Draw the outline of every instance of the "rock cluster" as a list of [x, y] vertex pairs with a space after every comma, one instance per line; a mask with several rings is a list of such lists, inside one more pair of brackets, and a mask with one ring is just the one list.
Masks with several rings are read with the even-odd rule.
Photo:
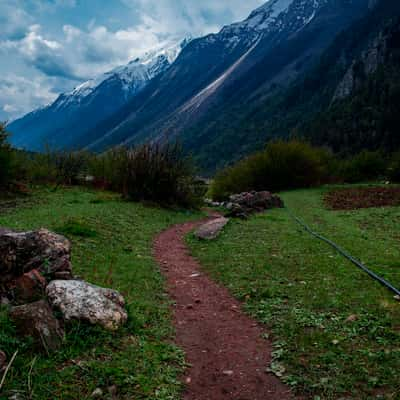
[[277, 208], [283, 208], [284, 204], [281, 198], [277, 195], [275, 195], [267, 191], [256, 192], [255, 190], [251, 192], [246, 192], [230, 196], [230, 201], [226, 206], [229, 211], [228, 216], [232, 217], [247, 218], [250, 214], [264, 211], [268, 209]]
[[[106, 329], [113, 330], [117, 329], [126, 322], [127, 316], [124, 299], [119, 293], [110, 289], [101, 288], [73, 278], [71, 259], [71, 244], [66, 238], [44, 229], [26, 232], [16, 232], [0, 228], [0, 294], [1, 304], [10, 306], [9, 314], [15, 325], [19, 334], [33, 337], [38, 345], [48, 352], [58, 349], [62, 344], [64, 336], [64, 322], [74, 319], [101, 325]], [[54, 314], [55, 309], [61, 317], [59, 321]]]

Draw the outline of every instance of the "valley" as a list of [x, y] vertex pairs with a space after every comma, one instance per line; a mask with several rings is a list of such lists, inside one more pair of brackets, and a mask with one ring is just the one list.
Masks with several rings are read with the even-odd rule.
[[400, 245], [400, 2], [392, 0], [258, 0], [178, 1], [126, 0], [110, 3], [97, 0], [24, 1], [0, 1], [0, 114], [10, 120], [0, 123], [0, 400], [359, 400], [400, 400]]

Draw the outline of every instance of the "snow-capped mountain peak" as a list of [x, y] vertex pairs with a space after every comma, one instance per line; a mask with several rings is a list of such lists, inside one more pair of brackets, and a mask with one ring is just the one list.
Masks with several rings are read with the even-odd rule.
[[271, 22], [275, 21], [278, 16], [282, 13], [286, 12], [289, 8], [293, 1], [294, 0], [271, 0], [252, 12], [249, 17], [244, 23], [248, 26], [257, 29], [261, 30], [266, 28]]
[[126, 65], [117, 67], [112, 70], [87, 81], [78, 86], [73, 90], [60, 96], [58, 103], [58, 108], [67, 106], [74, 102], [78, 104], [85, 99], [97, 90], [102, 85], [112, 80], [116, 80], [120, 82], [125, 96], [128, 97], [142, 89], [148, 82], [171, 65], [176, 59], [184, 47], [188, 44], [191, 39], [187, 37], [185, 40], [171, 43], [165, 46], [146, 53], [142, 56], [133, 60]]
[[258, 34], [270, 31], [278, 31], [284, 28], [286, 24], [284, 20], [292, 14], [296, 15], [297, 22], [300, 28], [310, 22], [313, 18], [317, 9], [328, 0], [270, 0], [253, 11], [248, 18], [243, 21], [228, 26], [223, 29], [224, 33], [232, 33], [237, 34], [245, 32], [250, 32]]

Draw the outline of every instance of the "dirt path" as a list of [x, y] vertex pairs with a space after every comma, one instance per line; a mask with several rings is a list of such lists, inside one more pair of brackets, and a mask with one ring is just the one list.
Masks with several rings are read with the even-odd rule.
[[274, 376], [265, 372], [270, 362], [272, 345], [261, 337], [263, 330], [257, 323], [242, 312], [240, 303], [231, 297], [226, 289], [217, 285], [201, 271], [201, 267], [197, 261], [191, 257], [184, 243], [184, 236], [200, 223], [187, 223], [172, 228], [157, 236], [154, 245], [155, 256], [168, 280], [170, 296], [177, 302], [174, 309], [177, 339], [178, 345], [185, 350], [187, 362], [191, 365], [185, 377], [187, 388], [184, 396], [184, 400], [223, 400], [227, 399], [238, 400], [283, 400], [292, 398], [289, 389]]

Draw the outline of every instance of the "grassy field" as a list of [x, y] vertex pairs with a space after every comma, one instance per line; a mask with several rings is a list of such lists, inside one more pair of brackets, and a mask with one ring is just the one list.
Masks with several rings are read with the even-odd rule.
[[[234, 295], [245, 303], [246, 310], [268, 326], [275, 348], [271, 370], [308, 399], [400, 399], [400, 303], [394, 300], [393, 295], [351, 264], [326, 244], [315, 239], [293, 221], [286, 210], [281, 209], [254, 216], [247, 221], [235, 220], [230, 223], [220, 238], [210, 243], [199, 242], [192, 237], [187, 238], [192, 251], [214, 278], [228, 287]], [[315, 230], [329, 237], [400, 288], [400, 208], [385, 208], [343, 212], [326, 210], [322, 198], [326, 189], [319, 189], [288, 192], [281, 194], [287, 206]]]
[[61, 189], [56, 191], [43, 190], [24, 200], [13, 210], [8, 202], [6, 208], [0, 208], [0, 225], [22, 230], [44, 227], [64, 234], [72, 240], [74, 272], [89, 282], [119, 290], [125, 295], [128, 304], [129, 316], [128, 325], [118, 333], [107, 333], [102, 330], [78, 324], [69, 326], [65, 345], [61, 352], [50, 357], [32, 352], [27, 341], [16, 339], [14, 329], [8, 320], [4, 309], [0, 311], [0, 349], [6, 351], [10, 359], [15, 350], [20, 350], [8, 376], [0, 399], [8, 399], [11, 393], [19, 393], [21, 399], [63, 399], [88, 399], [95, 388], [101, 387], [105, 394], [103, 398], [111, 398], [107, 393], [107, 388], [116, 385], [119, 399], [177, 400], [181, 387], [176, 377], [184, 365], [183, 354], [169, 342], [173, 332], [170, 321], [169, 301], [164, 291], [164, 283], [151, 255], [152, 238], [160, 231], [172, 224], [200, 216], [189, 212], [167, 211], [122, 201], [117, 195], [80, 189]]

